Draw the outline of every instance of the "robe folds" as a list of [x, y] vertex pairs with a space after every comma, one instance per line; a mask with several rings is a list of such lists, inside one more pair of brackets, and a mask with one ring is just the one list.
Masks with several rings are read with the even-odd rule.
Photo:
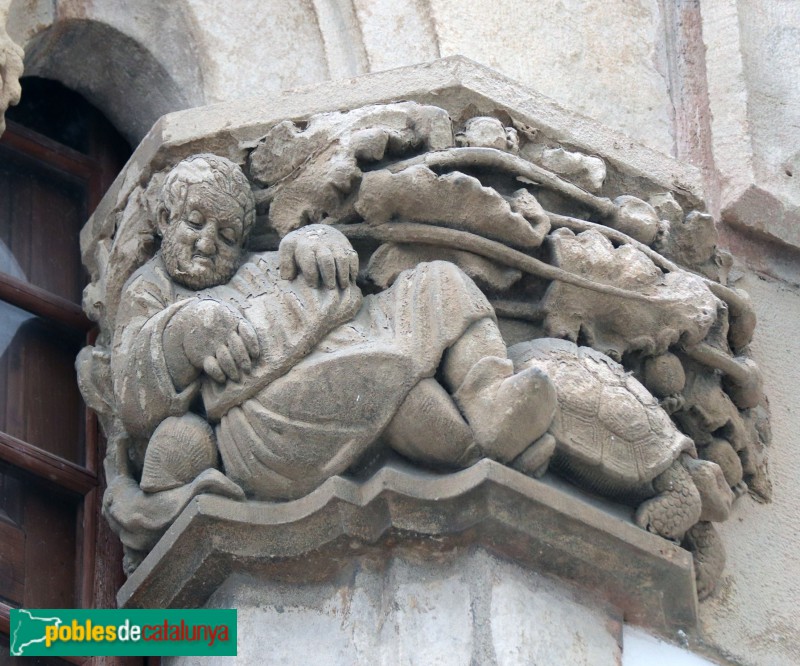
[[[494, 316], [493, 309], [475, 284], [455, 265], [437, 260], [400, 273], [393, 285], [381, 293], [363, 297], [356, 284], [340, 290], [309, 286], [302, 276], [290, 282], [280, 278], [277, 252], [249, 254], [229, 283], [194, 293], [171, 281], [159, 253], [131, 276], [124, 289], [113, 343], [112, 370], [118, 413], [130, 435], [146, 439], [164, 418], [197, 410], [199, 394], [207, 420], [214, 426], [225, 473], [255, 499], [291, 499], [305, 495], [331, 476], [345, 471], [379, 437], [410, 390], [423, 378], [434, 376], [444, 353], [475, 321]], [[182, 391], [176, 390], [167, 368], [162, 337], [174, 314], [199, 298], [211, 298], [230, 303], [254, 326], [261, 346], [260, 356], [238, 382], [219, 384], [204, 374]]]

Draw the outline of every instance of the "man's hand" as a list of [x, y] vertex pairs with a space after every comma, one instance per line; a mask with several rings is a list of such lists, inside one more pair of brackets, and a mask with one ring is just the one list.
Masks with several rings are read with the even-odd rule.
[[328, 289], [340, 288], [345, 289], [356, 280], [359, 268], [358, 256], [347, 238], [341, 232], [326, 225], [317, 224], [304, 227], [290, 233], [282, 239], [279, 248], [280, 274], [283, 279], [292, 280], [301, 272], [310, 286], [317, 287], [322, 283]]
[[254, 328], [236, 309], [222, 302], [208, 298], [197, 300], [177, 313], [166, 329], [164, 343], [167, 362], [177, 388], [182, 389], [195, 379], [201, 369], [219, 384], [230, 380], [239, 381], [243, 373], [250, 372], [253, 362], [260, 354], [260, 345]]

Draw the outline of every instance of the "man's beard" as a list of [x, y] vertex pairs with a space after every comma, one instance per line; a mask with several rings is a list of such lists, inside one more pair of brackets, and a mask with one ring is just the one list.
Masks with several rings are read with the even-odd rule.
[[[201, 290], [227, 283], [234, 275], [238, 267], [238, 257], [230, 259], [223, 258], [219, 255], [212, 257], [213, 267], [194, 265], [192, 261], [191, 249], [180, 243], [175, 241], [172, 235], [167, 233], [162, 240], [161, 251], [167, 271], [171, 278], [180, 285], [193, 290]], [[188, 270], [182, 270], [179, 264], [184, 257], [189, 265]]]

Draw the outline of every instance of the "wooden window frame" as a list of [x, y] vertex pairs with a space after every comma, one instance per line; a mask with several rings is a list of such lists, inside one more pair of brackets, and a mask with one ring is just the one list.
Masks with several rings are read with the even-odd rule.
[[[119, 552], [106, 552], [98, 543], [98, 530], [101, 517], [103, 481], [99, 472], [104, 451], [96, 415], [84, 405], [85, 430], [84, 465], [79, 465], [0, 430], [0, 462], [34, 478], [39, 482], [77, 498], [78, 506], [76, 521], [76, 578], [75, 601], [82, 608], [114, 606], [114, 599], [100, 599], [95, 585], [97, 576], [111, 576], [116, 569], [121, 569]], [[59, 178], [65, 178], [86, 187], [87, 211], [94, 211], [117, 174], [115, 165], [97, 155], [84, 154], [9, 120], [5, 132], [0, 139], [0, 147], [13, 153], [14, 157], [35, 163], [38, 167], [53, 170]], [[83, 337], [86, 344], [93, 344], [98, 331], [78, 304], [0, 271], [0, 300], [72, 331]], [[67, 662], [77, 664], [116, 664], [143, 663], [139, 659], [60, 657]], [[10, 604], [0, 601], [0, 633], [10, 636]], [[148, 660], [150, 664], [159, 662], [157, 658]]]

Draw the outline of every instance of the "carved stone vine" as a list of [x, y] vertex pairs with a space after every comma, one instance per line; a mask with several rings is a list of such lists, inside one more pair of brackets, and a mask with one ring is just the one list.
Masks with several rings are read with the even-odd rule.
[[558, 473], [585, 489], [634, 506], [637, 524], [694, 552], [699, 595], [710, 594], [724, 564], [724, 549], [711, 524], [728, 518], [734, 498], [748, 491], [766, 501], [771, 496], [764, 449], [769, 440], [768, 416], [758, 369], [747, 353], [756, 320], [746, 294], [725, 284], [730, 257], [716, 247], [715, 221], [676, 192], [658, 192], [646, 199], [607, 190], [604, 160], [541, 141], [532, 133], [483, 115], [457, 124], [440, 108], [408, 102], [314, 116], [302, 123], [283, 121], [270, 129], [239, 166], [214, 155], [197, 155], [157, 173], [139, 186], [116, 211], [115, 232], [103, 247], [84, 304], [101, 325], [100, 339], [77, 360], [86, 402], [98, 412], [109, 442], [105, 513], [125, 544], [128, 570], [133, 570], [193, 496], [209, 491], [244, 501], [287, 501], [311, 492], [331, 476], [360, 470], [391, 452], [448, 474], [488, 456], [532, 477]]

